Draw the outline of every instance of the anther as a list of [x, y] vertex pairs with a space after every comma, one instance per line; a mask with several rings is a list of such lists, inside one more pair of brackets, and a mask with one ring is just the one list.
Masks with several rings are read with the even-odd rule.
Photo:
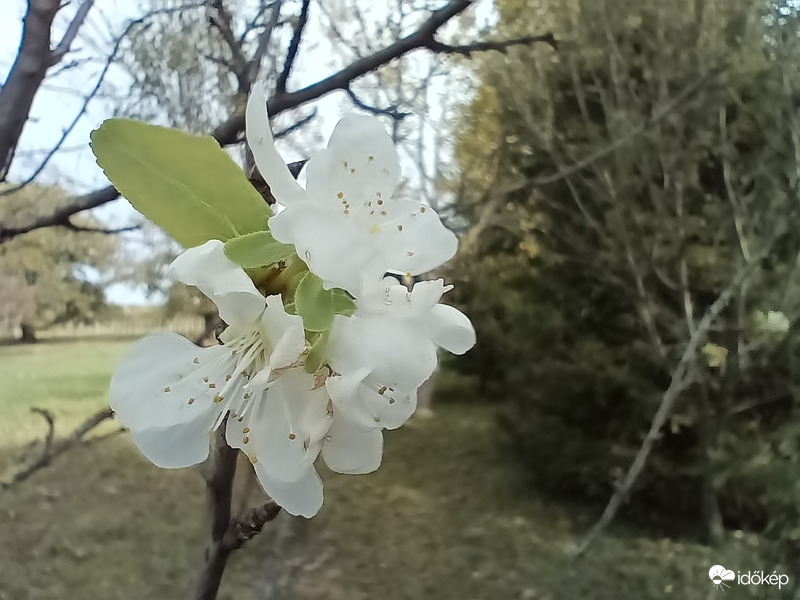
[[403, 226], [401, 225], [397, 225], [398, 231], [402, 231], [403, 230]]
[[370, 155], [369, 157], [368, 155], [368, 161], [370, 162], [374, 161], [374, 156]]
[[289, 437], [290, 440], [292, 440], [296, 439], [296, 435], [294, 433], [290, 433], [288, 437]]
[[243, 428], [243, 433], [246, 434], [250, 432], [252, 430], [248, 427], [244, 427], [246, 428]]
[[250, 440], [251, 439], [247, 436], [244, 436], [243, 438], [243, 442], [244, 444], [248, 444]]
[[205, 376], [207, 377], [203, 377], [203, 381], [207, 383], [209, 382], [209, 377]]
[[172, 389], [168, 386], [164, 388], [164, 392], [170, 392], [171, 390]]
[[426, 211], [426, 207], [424, 206], [423, 205], [420, 209], [420, 212], [423, 213]]
[[216, 384], [214, 383], [209, 383], [208, 386], [211, 390], [212, 389], [216, 388]]
[[384, 216], [388, 215], [387, 214], [387, 211], [383, 210], [385, 211], [381, 211], [381, 215]]
[[386, 392], [387, 388], [386, 386], [383, 386], [377, 390], [379, 395], [383, 395]]
[[221, 396], [218, 395], [213, 398], [213, 402], [215, 403], [219, 403], [223, 401], [225, 399]]
[[343, 192], [339, 192], [337, 195], [338, 198], [341, 199], [344, 197], [344, 193]]
[[343, 163], [344, 167], [348, 167], [348, 163], [347, 161], [343, 161]]
[[251, 392], [250, 394], [249, 392], [244, 394], [244, 399], [249, 399], [251, 396]]
[[188, 400], [188, 404], [190, 405], [194, 403], [195, 402], [195, 398], [194, 397], [190, 397]]
[[195, 357], [193, 360], [194, 365], [195, 364], [199, 364], [199, 357]]
[[381, 199], [377, 201], [378, 206], [379, 205], [383, 205], [384, 201]]
[[231, 380], [232, 376], [233, 375], [228, 374], [227, 376], [226, 374], [225, 380], [226, 382]]

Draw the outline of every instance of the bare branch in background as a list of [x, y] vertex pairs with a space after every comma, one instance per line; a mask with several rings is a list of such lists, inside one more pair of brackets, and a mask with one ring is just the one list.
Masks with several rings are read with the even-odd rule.
[[310, 3], [310, 0], [303, 0], [300, 14], [293, 28], [293, 32], [284, 63], [283, 69], [277, 81], [276, 88], [276, 93], [281, 94], [285, 93], [288, 79], [299, 49], [303, 32], [307, 23]]
[[662, 398], [644, 440], [624, 477], [616, 489], [599, 519], [579, 544], [572, 557], [579, 558], [585, 554], [591, 545], [605, 530], [613, 520], [622, 504], [627, 499], [644, 468], [648, 458], [671, 412], [673, 405], [680, 395], [692, 382], [699, 348], [705, 340], [712, 325], [726, 307], [743, 284], [750, 280], [761, 268], [763, 262], [767, 259], [776, 243], [788, 230], [788, 222], [781, 220], [762, 250], [752, 260], [738, 271], [729, 284], [709, 307], [704, 316], [698, 323], [685, 348], [678, 363], [672, 373], [670, 383]]
[[0, 482], [0, 489], [7, 489], [27, 479], [37, 471], [49, 465], [54, 459], [82, 442], [87, 434], [100, 424], [113, 417], [113, 412], [109, 407], [96, 413], [85, 421], [66, 438], [55, 441], [54, 436], [55, 419], [49, 411], [33, 407], [32, 411], [43, 416], [48, 424], [48, 430], [41, 455], [35, 460], [22, 469], [15, 473], [11, 480], [7, 482]]
[[[109, 70], [117, 56], [122, 43], [135, 27], [144, 23], [155, 15], [167, 14], [193, 8], [199, 8], [203, 4], [193, 4], [167, 9], [151, 11], [139, 18], [130, 21], [125, 29], [117, 38], [111, 52], [108, 56], [93, 89], [84, 97], [82, 106], [69, 125], [65, 128], [56, 144], [51, 148], [40, 163], [28, 177], [20, 183], [0, 192], [0, 197], [11, 194], [18, 191], [33, 182], [42, 172], [52, 158], [62, 147], [65, 141], [80, 120], [85, 114], [90, 102], [94, 99], [103, 83]], [[2, 226], [0, 226], [0, 240], [2, 240]], [[81, 8], [91, 3], [86, 1]]]
[[5, 82], [0, 90], [0, 182], [5, 181], [17, 146], [25, 124], [28, 119], [33, 100], [49, 69], [57, 64], [66, 55], [86, 16], [94, 0], [85, 0], [78, 9], [64, 36], [55, 50], [51, 50], [51, 29], [54, 18], [61, 6], [60, 0], [29, 0], [25, 16], [20, 48]]
[[141, 229], [141, 224], [109, 229], [105, 228], [95, 228], [76, 225], [72, 222], [68, 220], [68, 223], [63, 226], [73, 232], [96, 233], [108, 235], [111, 235], [136, 231]]
[[400, 111], [396, 106], [390, 106], [385, 108], [381, 108], [369, 105], [361, 100], [349, 86], [345, 91], [355, 106], [367, 112], [377, 115], [385, 115], [390, 117], [395, 120], [400, 121], [412, 114], [413, 113]]
[[[353, 81], [412, 51], [425, 48], [435, 51], [438, 46], [435, 36], [441, 27], [473, 4], [473, 0], [452, 0], [441, 8], [432, 12], [416, 31], [367, 56], [356, 60], [336, 73], [298, 91], [277, 93], [267, 102], [268, 113], [273, 116], [302, 105], [338, 90], [347, 90]], [[53, 214], [43, 215], [15, 225], [0, 224], [0, 243], [19, 235], [45, 227], [64, 225], [71, 215], [103, 205], [116, 199], [119, 195], [112, 185], [75, 198]], [[244, 125], [244, 106], [239, 106], [229, 118], [215, 129], [212, 135], [223, 147], [240, 141]], [[477, 46], [474, 51], [481, 49]]]
[[209, 23], [217, 29], [231, 52], [231, 61], [225, 64], [235, 76], [237, 80], [238, 92], [245, 94], [249, 93], [252, 82], [249, 75], [250, 71], [249, 61], [245, 58], [242, 48], [241, 40], [235, 38], [232, 27], [232, 18], [222, 0], [212, 0], [207, 6], [207, 14]]
[[437, 41], [433, 41], [426, 47], [435, 53], [458, 54], [470, 58], [474, 52], [482, 52], [494, 50], [505, 54], [509, 47], [521, 45], [530, 45], [534, 43], [546, 43], [556, 50], [558, 49], [558, 43], [552, 33], [547, 33], [543, 35], [528, 36], [502, 41], [493, 41], [477, 42], [465, 45], [449, 45]]

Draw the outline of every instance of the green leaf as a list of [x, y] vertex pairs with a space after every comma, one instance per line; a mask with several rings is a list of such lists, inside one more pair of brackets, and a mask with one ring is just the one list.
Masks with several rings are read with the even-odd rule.
[[324, 354], [327, 347], [329, 336], [329, 331], [325, 331], [319, 335], [312, 345], [306, 359], [305, 366], [306, 372], [313, 374], [323, 365]]
[[225, 243], [225, 254], [232, 260], [244, 268], [255, 268], [274, 264], [294, 255], [294, 246], [281, 243], [275, 240], [269, 231], [259, 231], [232, 238]]
[[194, 136], [179, 130], [151, 125], [137, 121], [116, 118], [107, 120], [91, 134], [91, 146], [99, 165], [117, 189], [135, 208], [186, 247], [197, 246], [211, 239], [227, 240], [236, 236], [266, 229], [273, 211], [250, 183], [243, 172], [211, 136]]
[[325, 331], [330, 328], [334, 317], [334, 306], [332, 291], [323, 289], [321, 279], [309, 272], [303, 276], [297, 287], [295, 294], [295, 304], [297, 312], [303, 319], [305, 329], [309, 331]]
[[333, 298], [334, 310], [336, 314], [341, 314], [346, 316], [350, 316], [355, 312], [357, 308], [355, 303], [348, 293], [340, 289], [336, 288], [332, 290], [333, 292]]

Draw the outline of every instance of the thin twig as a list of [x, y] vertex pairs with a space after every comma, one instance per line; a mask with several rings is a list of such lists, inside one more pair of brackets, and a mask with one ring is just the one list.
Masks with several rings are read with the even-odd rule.
[[289, 76], [298, 52], [302, 35], [308, 20], [308, 16], [310, 0], [303, 0], [303, 2], [299, 16], [293, 28], [293, 34], [287, 52], [282, 71], [277, 81], [276, 88], [276, 93], [281, 94], [285, 93]]
[[40, 456], [34, 461], [15, 473], [11, 480], [7, 482], [0, 482], [0, 489], [7, 489], [27, 479], [37, 471], [49, 465], [53, 459], [63, 454], [74, 446], [78, 445], [89, 432], [106, 420], [113, 417], [113, 412], [109, 407], [94, 414], [73, 431], [68, 437], [61, 440], [54, 440], [54, 418], [51, 413], [43, 409], [33, 408], [32, 411], [43, 416], [48, 421], [49, 429], [44, 444], [44, 448]]

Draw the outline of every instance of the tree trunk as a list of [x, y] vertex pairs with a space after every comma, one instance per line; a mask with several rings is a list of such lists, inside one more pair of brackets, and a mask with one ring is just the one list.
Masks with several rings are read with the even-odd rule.
[[21, 336], [19, 341], [23, 343], [34, 343], [38, 342], [36, 335], [36, 330], [34, 326], [30, 324], [26, 323], [20, 323]]

